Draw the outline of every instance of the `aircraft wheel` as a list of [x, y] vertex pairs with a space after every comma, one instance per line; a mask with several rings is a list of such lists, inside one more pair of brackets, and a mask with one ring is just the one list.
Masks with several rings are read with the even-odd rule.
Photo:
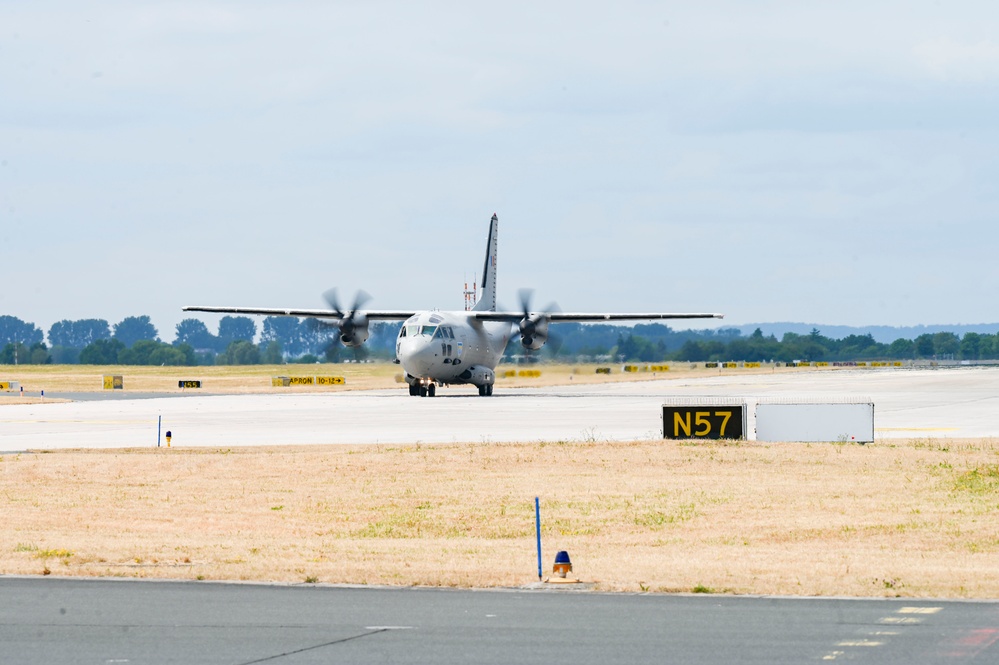
[[419, 390], [419, 396], [423, 397], [427, 397], [428, 391], [426, 387], [421, 385], [418, 390]]
[[434, 384], [430, 384], [427, 388], [427, 395], [430, 397], [435, 397], [436, 391], [436, 385]]
[[409, 387], [409, 395], [412, 396], [418, 396], [419, 394], [419, 385], [417, 384], [410, 384]]
[[487, 396], [492, 396], [493, 394], [493, 390], [494, 386], [493, 384], [489, 384], [487, 387]]

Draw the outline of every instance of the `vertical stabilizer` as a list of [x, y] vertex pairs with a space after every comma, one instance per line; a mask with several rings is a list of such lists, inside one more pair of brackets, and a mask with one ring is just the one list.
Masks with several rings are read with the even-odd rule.
[[496, 300], [496, 276], [498, 229], [498, 218], [496, 214], [491, 217], [485, 261], [481, 282], [482, 290], [482, 296], [472, 309], [475, 311], [496, 311], [497, 307]]

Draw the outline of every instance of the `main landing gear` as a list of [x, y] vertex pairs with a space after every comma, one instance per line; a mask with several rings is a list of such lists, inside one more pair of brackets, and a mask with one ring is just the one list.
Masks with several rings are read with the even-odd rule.
[[419, 383], [409, 384], [409, 392], [410, 396], [434, 397], [436, 393], [436, 384], [432, 383], [427, 384]]
[[[431, 397], [435, 397], [436, 393], [436, 385], [433, 381], [425, 383], [414, 378], [414, 382], [409, 384], [409, 396]], [[479, 396], [493, 396], [493, 384], [477, 385]]]

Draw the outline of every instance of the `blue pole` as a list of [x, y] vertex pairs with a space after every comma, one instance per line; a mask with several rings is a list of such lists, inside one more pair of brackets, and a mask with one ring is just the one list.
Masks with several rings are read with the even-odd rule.
[[157, 442], [157, 447], [160, 447], [160, 438], [162, 419], [162, 418], [161, 414], [158, 418]]
[[540, 527], [540, 517], [539, 498], [535, 497], [536, 521], [536, 536], [537, 544], [538, 566], [538, 573], [539, 581], [543, 579], [542, 566], [541, 532]]

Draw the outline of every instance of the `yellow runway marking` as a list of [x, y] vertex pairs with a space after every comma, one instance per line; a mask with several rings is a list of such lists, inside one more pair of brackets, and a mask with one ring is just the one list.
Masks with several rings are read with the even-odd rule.
[[867, 640], [858, 640], [854, 641], [844, 641], [837, 644], [837, 646], [844, 647], [872, 647], [881, 646], [884, 644], [883, 642]]
[[898, 614], [935, 614], [941, 611], [942, 607], [904, 607], [898, 610]]

